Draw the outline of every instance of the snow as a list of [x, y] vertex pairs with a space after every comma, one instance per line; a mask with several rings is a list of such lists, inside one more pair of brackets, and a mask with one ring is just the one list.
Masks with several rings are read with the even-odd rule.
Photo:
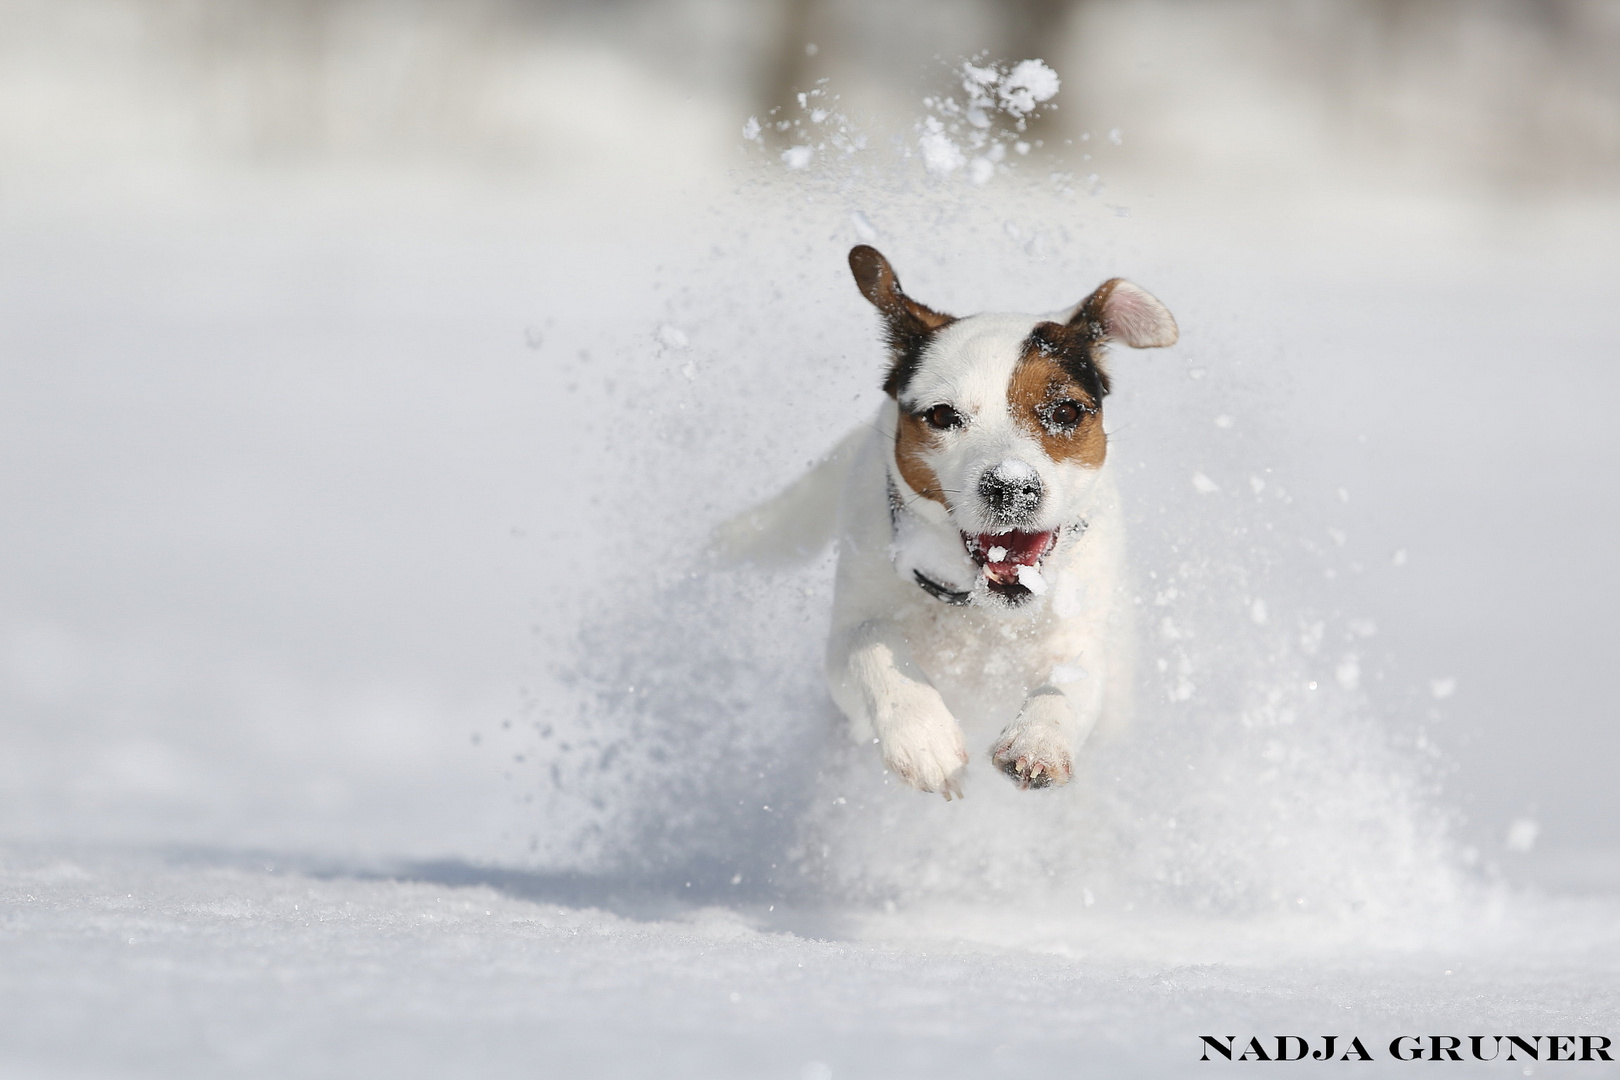
[[787, 168], [795, 170], [803, 169], [809, 166], [814, 156], [814, 149], [807, 145], [797, 145], [782, 151], [781, 159]]
[[918, 122], [918, 146], [927, 173], [943, 178], [962, 169], [971, 185], [984, 186], [996, 175], [1011, 143], [1020, 155], [1029, 153], [1030, 144], [1016, 136], [1026, 129], [1030, 116], [1056, 96], [1062, 84], [1055, 71], [1039, 60], [1024, 60], [1008, 65], [977, 66], [965, 61], [959, 69], [959, 83], [966, 101], [949, 97], [924, 99], [931, 113]]
[[454, 862], [384, 865], [296, 862], [235, 851], [9, 847], [0, 854], [6, 964], [0, 967], [0, 1066], [8, 1075], [235, 1076], [697, 1076], [969, 1077], [1112, 1069], [1144, 1076], [1195, 1075], [1199, 1034], [1359, 1033], [1379, 1060], [1362, 1068], [1372, 1075], [1400, 1075], [1384, 1048], [1397, 1034], [1608, 1031], [1616, 1009], [1620, 944], [1611, 906], [1574, 900], [1525, 905], [1485, 926], [1396, 945], [1376, 934], [1326, 947], [1322, 928], [1137, 915], [1030, 917], [1011, 926], [984, 910], [827, 912], [686, 896], [683, 887], [509, 870]]
[[1520, 817], [1510, 823], [1503, 845], [1510, 851], [1519, 852], [1528, 852], [1532, 850], [1540, 830], [1538, 825], [1533, 819]]
[[1051, 681], [1057, 685], [1065, 685], [1081, 681], [1089, 678], [1089, 673], [1081, 665], [1077, 664], [1060, 664], [1053, 668]]
[[1016, 571], [1018, 583], [1028, 589], [1034, 595], [1043, 595], [1047, 589], [1047, 584], [1039, 569], [1034, 566], [1021, 564], [1016, 567]]
[[945, 132], [942, 123], [935, 117], [928, 117], [924, 122], [923, 130], [919, 138], [919, 147], [922, 153], [925, 166], [930, 173], [943, 175], [951, 173], [963, 167], [967, 159], [961, 150]]
[[995, 87], [1001, 107], [1014, 117], [1022, 117], [1034, 111], [1037, 106], [1054, 98], [1060, 89], [1061, 81], [1054, 70], [1037, 58], [1017, 62]]
[[[394, 187], [374, 176], [304, 204], [245, 185], [144, 208], [11, 204], [0, 219], [4, 302], [0, 694], [7, 722], [0, 782], [0, 1073], [28, 1076], [447, 1076], [947, 1077], [1198, 1074], [1198, 1034], [1361, 1034], [1377, 1056], [1367, 1075], [1405, 1073], [1382, 1049], [1402, 1033], [1613, 1032], [1620, 989], [1620, 870], [1610, 713], [1612, 497], [1613, 262], [1487, 243], [1424, 254], [1403, 217], [1370, 256], [1371, 226], [1249, 250], [1151, 207], [1126, 220], [1088, 195], [1025, 188], [824, 183], [820, 156], [802, 169], [650, 204], [572, 216], [533, 192]], [[826, 563], [774, 576], [706, 570], [693, 554], [709, 527], [791, 479], [876, 406], [880, 345], [841, 260], [876, 220], [910, 292], [943, 305], [1060, 308], [1115, 272], [1140, 280], [1173, 307], [1192, 347], [1114, 355], [1108, 411], [1141, 586], [1141, 687], [1136, 726], [1088, 748], [1067, 788], [1017, 793], [973, 750], [963, 802], [915, 796], [839, 733], [818, 679], [829, 588]], [[1496, 317], [1557, 301], [1559, 332]]]

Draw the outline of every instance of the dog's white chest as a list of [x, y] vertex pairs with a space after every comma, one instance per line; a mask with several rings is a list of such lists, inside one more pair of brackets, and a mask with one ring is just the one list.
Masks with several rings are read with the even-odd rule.
[[971, 734], [999, 730], [1018, 713], [1019, 707], [1030, 692], [1047, 682], [1053, 668], [1080, 659], [1067, 655], [1064, 627], [1045, 617], [1015, 622], [991, 612], [952, 607], [933, 601], [932, 606], [910, 605], [898, 621], [916, 660], [940, 692], [948, 707]]

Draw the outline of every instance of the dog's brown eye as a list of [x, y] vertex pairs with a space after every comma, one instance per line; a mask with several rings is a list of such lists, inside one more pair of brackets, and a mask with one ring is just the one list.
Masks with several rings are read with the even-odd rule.
[[1063, 428], [1073, 427], [1079, 422], [1085, 411], [1079, 403], [1070, 400], [1066, 400], [1059, 403], [1052, 408], [1049, 414], [1049, 421], [1052, 426]]
[[941, 430], [959, 427], [962, 423], [962, 417], [951, 406], [944, 404], [938, 404], [929, 409], [924, 415], [924, 419], [931, 427]]

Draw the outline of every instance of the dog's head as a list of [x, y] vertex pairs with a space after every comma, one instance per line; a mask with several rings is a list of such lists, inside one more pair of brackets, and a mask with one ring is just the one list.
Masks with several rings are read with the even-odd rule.
[[956, 319], [907, 297], [887, 259], [872, 247], [861, 245], [850, 251], [849, 262], [861, 292], [881, 313], [892, 358], [883, 388], [899, 405], [894, 464], [900, 477], [916, 496], [937, 503], [958, 531], [991, 592], [1015, 604], [1042, 588], [1039, 567], [1065, 528], [1076, 524], [1108, 451], [1101, 406], [1110, 386], [1103, 353], [1111, 340], [1139, 348], [1171, 346], [1179, 335], [1172, 315], [1154, 296], [1122, 279], [1109, 279], [1072, 309], [1050, 317], [987, 313]]

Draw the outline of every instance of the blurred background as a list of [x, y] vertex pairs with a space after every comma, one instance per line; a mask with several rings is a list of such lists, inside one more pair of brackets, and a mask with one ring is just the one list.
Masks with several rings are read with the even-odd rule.
[[925, 94], [950, 88], [958, 57], [1043, 58], [1064, 75], [1064, 96], [1038, 128], [1068, 165], [1080, 166], [1085, 134], [1129, 133], [1109, 167], [1174, 187], [1276, 190], [1350, 185], [1512, 199], [1581, 197], [1610, 191], [1620, 163], [1620, 111], [1613, 60], [1620, 45], [1620, 8], [1607, 0], [946, 0], [860, 4], [828, 0], [611, 0], [599, 4], [547, 0], [300, 0], [74, 0], [65, 4], [6, 0], [2, 42], [4, 175], [8, 185], [147, 193], [201, 173], [338, 167], [447, 174], [481, 180], [646, 186], [645, 165], [655, 160], [664, 180], [704, 175], [732, 161], [740, 116], [763, 115], [827, 78], [850, 114], [905, 126]]
[[[1377, 654], [1438, 725], [1467, 839], [1495, 859], [1620, 846], [1609, 764], [1620, 750], [1608, 673], [1616, 651], [1616, 441], [1610, 415], [1620, 334], [1620, 3], [1615, 0], [384, 0], [0, 0], [0, 832], [15, 837], [107, 837], [504, 857], [529, 836], [501, 733], [545, 687], [544, 640], [580, 613], [553, 590], [610, 433], [576, 424], [559, 397], [583, 369], [615, 401], [616, 345], [654, 354], [677, 272], [727, 229], [727, 196], [787, 146], [769, 120], [819, 84], [874, 142], [911, 147], [925, 97], [955, 91], [961, 58], [1045, 59], [1064, 79], [1056, 105], [1032, 124], [1033, 163], [1088, 195], [1125, 272], [1197, 295], [1187, 347], [1256, 358], [1245, 376], [1294, 394], [1269, 451], [1327, 493], [1333, 522], [1389, 567], [1358, 599], [1378, 622]], [[830, 276], [854, 236], [826, 238]], [[766, 120], [763, 150], [741, 136], [750, 116]]]

